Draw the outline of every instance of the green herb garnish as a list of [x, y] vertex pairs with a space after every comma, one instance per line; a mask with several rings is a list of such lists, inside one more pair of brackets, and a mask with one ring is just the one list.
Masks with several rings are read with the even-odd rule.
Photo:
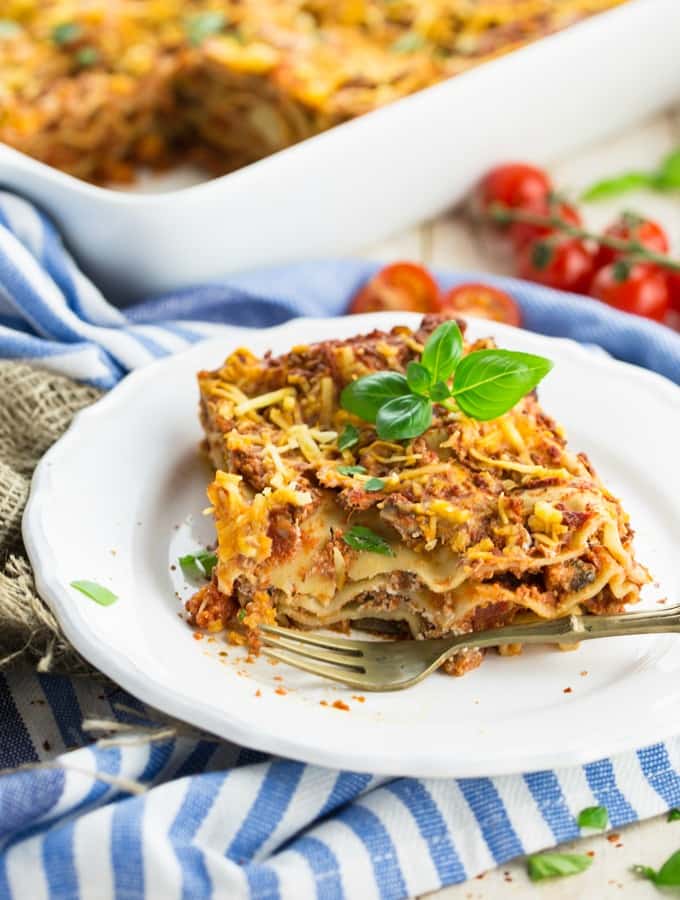
[[200, 46], [207, 37], [219, 33], [225, 26], [227, 21], [223, 12], [217, 11], [208, 11], [191, 17], [186, 21], [185, 28], [189, 43], [193, 46]]
[[669, 811], [667, 819], [668, 823], [669, 822], [680, 820], [680, 809], [674, 808]]
[[80, 24], [76, 22], [65, 22], [55, 26], [52, 30], [51, 35], [53, 42], [59, 46], [66, 46], [80, 39], [83, 32]]
[[636, 189], [645, 188], [660, 191], [668, 191], [680, 189], [680, 149], [674, 151], [664, 158], [658, 168], [652, 171], [632, 171], [610, 178], [602, 180], [594, 184], [583, 193], [582, 198], [585, 202], [596, 201], [611, 198]]
[[365, 474], [367, 471], [365, 467], [360, 465], [347, 465], [345, 466], [338, 466], [336, 470], [339, 474], [346, 475]]
[[536, 881], [556, 877], [562, 877], [577, 874], [589, 868], [593, 861], [591, 857], [584, 854], [550, 853], [544, 853], [531, 856], [527, 858], [528, 873], [531, 880]]
[[98, 50], [96, 48], [87, 46], [79, 49], [75, 55], [75, 61], [80, 67], [85, 68], [96, 64], [100, 58]]
[[17, 34], [21, 31], [21, 27], [14, 21], [6, 19], [0, 19], [0, 39], [7, 37], [11, 37]]
[[353, 549], [360, 551], [366, 551], [388, 556], [394, 556], [395, 554], [393, 550], [387, 542], [380, 536], [367, 527], [355, 525], [343, 534], [343, 539], [345, 543]]
[[193, 579], [197, 580], [208, 579], [211, 577], [213, 569], [217, 562], [217, 555], [208, 551], [204, 551], [194, 554], [188, 554], [179, 558], [178, 562], [184, 574]]
[[241, 609], [238, 614], [237, 617], [238, 621], [241, 623], [243, 622], [247, 614], [245, 609]]
[[588, 828], [600, 830], [604, 830], [607, 826], [608, 822], [608, 812], [606, 808], [602, 806], [585, 807], [579, 814], [577, 820], [578, 828]]
[[366, 491], [371, 492], [377, 492], [383, 490], [385, 486], [385, 483], [381, 478], [372, 477], [367, 480], [363, 486]]
[[[483, 421], [496, 418], [506, 412], [535, 387], [552, 368], [552, 363], [545, 358], [528, 354], [499, 349], [475, 351], [462, 358], [463, 338], [457, 323], [451, 320], [439, 326], [428, 339], [420, 361], [409, 363], [406, 376], [395, 372], [377, 372], [358, 379], [345, 387], [340, 398], [341, 406], [358, 417], [375, 424], [378, 437], [385, 440], [403, 440], [415, 438], [425, 432], [431, 424], [434, 403], [455, 403], [465, 415]], [[447, 383], [453, 377], [452, 387]]]
[[118, 600], [117, 596], [107, 588], [93, 581], [86, 580], [72, 581], [71, 586], [95, 602], [102, 606], [110, 606]]
[[411, 53], [423, 48], [426, 42], [424, 37], [420, 34], [413, 31], [409, 31], [396, 40], [390, 47], [390, 51], [397, 53]]
[[356, 427], [348, 423], [340, 435], [337, 442], [338, 449], [341, 451], [349, 448], [357, 444], [359, 439], [360, 433]]
[[657, 886], [661, 887], [666, 886], [680, 886], [680, 850], [670, 856], [658, 871], [648, 866], [637, 865], [633, 866], [633, 871], [637, 874], [651, 881]]

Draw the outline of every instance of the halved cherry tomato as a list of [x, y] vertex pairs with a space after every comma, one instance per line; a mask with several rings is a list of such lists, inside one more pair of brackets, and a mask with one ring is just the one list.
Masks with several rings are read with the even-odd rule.
[[510, 296], [501, 290], [491, 286], [477, 283], [468, 283], [456, 286], [441, 296], [439, 302], [439, 307], [442, 311], [456, 313], [468, 314], [516, 326], [521, 324], [521, 313], [518, 305]]
[[[660, 253], [666, 253], [669, 249], [669, 241], [663, 228], [653, 220], [645, 219], [633, 213], [625, 212], [620, 218], [605, 230], [605, 235], [627, 241], [635, 241], [647, 248]], [[600, 245], [596, 260], [596, 269], [601, 268], [611, 263], [622, 256], [622, 253], [604, 245]]]
[[405, 262], [399, 262], [388, 265], [376, 273], [355, 295], [351, 301], [348, 309], [348, 313], [363, 313], [367, 312], [403, 310], [426, 313], [436, 311], [439, 292], [437, 284], [425, 268], [417, 264]]
[[666, 274], [656, 266], [643, 263], [631, 263], [624, 259], [620, 259], [599, 270], [591, 287], [592, 296], [620, 310], [662, 322], [669, 307], [669, 295]]
[[556, 236], [549, 236], [527, 245], [521, 252], [518, 265], [518, 270], [521, 277], [556, 289], [578, 293], [586, 293], [593, 277], [595, 252], [581, 240]]
[[680, 271], [667, 270], [667, 283], [669, 294], [669, 301], [671, 306], [676, 312], [680, 313]]
[[[518, 252], [531, 242], [555, 232], [553, 227], [520, 222], [514, 222], [510, 228], [510, 236], [514, 246]], [[559, 199], [548, 196], [546, 204], [531, 211], [544, 216], [555, 216], [573, 226], [581, 226], [582, 220], [579, 211], [573, 206]]]
[[500, 204], [508, 207], [534, 209], [543, 206], [551, 189], [550, 179], [544, 171], [531, 165], [518, 163], [507, 163], [494, 168], [483, 178], [478, 187], [478, 196], [481, 206], [485, 208], [493, 204]]

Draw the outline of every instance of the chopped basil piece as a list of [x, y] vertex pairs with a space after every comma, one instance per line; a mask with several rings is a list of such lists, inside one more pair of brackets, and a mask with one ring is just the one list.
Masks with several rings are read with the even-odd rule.
[[411, 53], [423, 48], [426, 42], [424, 37], [420, 34], [413, 31], [409, 31], [396, 40], [390, 47], [391, 51], [397, 53]]
[[531, 880], [536, 881], [554, 877], [562, 877], [577, 874], [589, 868], [593, 861], [591, 857], [584, 854], [552, 853], [544, 853], [531, 856], [527, 858], [528, 873]]
[[374, 552], [382, 555], [393, 556], [395, 555], [393, 550], [385, 540], [370, 529], [363, 526], [355, 525], [343, 534], [343, 539], [345, 543], [353, 549], [360, 551]]
[[241, 609], [238, 613], [237, 617], [238, 621], [242, 623], [244, 620], [247, 614], [245, 609]]
[[82, 47], [75, 55], [75, 59], [78, 65], [85, 68], [96, 64], [100, 59], [98, 50], [93, 47]]
[[359, 439], [360, 433], [356, 427], [348, 423], [340, 435], [337, 442], [338, 449], [341, 451], [349, 448], [357, 444]]
[[223, 12], [217, 11], [207, 11], [188, 18], [186, 25], [186, 32], [189, 43], [193, 46], [200, 46], [207, 37], [219, 33], [225, 26], [227, 21]]
[[179, 558], [178, 562], [185, 575], [196, 580], [209, 579], [212, 575], [213, 569], [217, 562], [217, 555], [208, 551], [204, 551], [194, 554], [188, 554]]
[[74, 42], [80, 39], [83, 33], [81, 25], [76, 22], [64, 22], [54, 27], [51, 34], [53, 42], [59, 46], [65, 46]]
[[346, 466], [338, 466], [336, 470], [339, 474], [346, 475], [365, 474], [367, 470], [364, 466], [358, 465], [348, 465]]
[[363, 486], [366, 491], [371, 492], [377, 492], [383, 490], [385, 486], [385, 482], [381, 479], [373, 477], [367, 480]]
[[21, 27], [14, 21], [7, 19], [0, 19], [0, 39], [7, 37], [11, 37], [17, 34], [21, 31]]
[[72, 581], [71, 586], [95, 602], [102, 606], [110, 606], [118, 600], [117, 596], [107, 588], [93, 581], [86, 580]]
[[680, 809], [674, 808], [669, 811], [667, 819], [668, 823], [669, 822], [680, 820]]
[[604, 830], [607, 826], [608, 822], [608, 812], [606, 808], [602, 806], [594, 806], [585, 808], [578, 814], [577, 823], [580, 828], [588, 828], [600, 830]]

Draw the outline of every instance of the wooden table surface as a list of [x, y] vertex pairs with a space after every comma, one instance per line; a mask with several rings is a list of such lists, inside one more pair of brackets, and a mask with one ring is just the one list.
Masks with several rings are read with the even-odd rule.
[[[580, 852], [595, 851], [594, 864], [587, 872], [574, 877], [533, 884], [527, 879], [525, 863], [521, 860], [461, 885], [428, 896], [437, 900], [496, 900], [531, 897], [540, 900], [573, 900], [578, 897], [593, 900], [620, 897], [636, 900], [662, 897], [661, 893], [650, 883], [641, 880], [630, 871], [633, 864], [642, 863], [658, 868], [669, 855], [680, 848], [680, 821], [671, 823], [662, 817], [622, 829], [620, 840], [610, 841], [604, 836], [585, 839], [563, 848]], [[629, 169], [650, 168], [666, 153], [680, 146], [680, 108], [657, 117], [554, 165], [551, 171], [557, 186], [573, 197], [594, 181]], [[434, 267], [473, 271], [512, 274], [510, 262], [494, 254], [486, 242], [454, 210], [450, 215], [424, 223], [417, 228], [366, 250], [365, 256], [382, 260], [407, 259], [418, 260]], [[588, 205], [584, 210], [587, 223], [597, 228], [604, 227], [618, 211], [625, 209], [639, 210], [663, 223], [669, 233], [676, 256], [680, 253], [680, 196], [638, 192], [610, 202]]]

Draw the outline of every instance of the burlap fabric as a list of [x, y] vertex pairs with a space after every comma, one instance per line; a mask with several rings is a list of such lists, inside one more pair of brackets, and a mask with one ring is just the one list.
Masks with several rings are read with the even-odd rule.
[[0, 361], [0, 669], [22, 657], [32, 660], [40, 671], [59, 670], [73, 673], [85, 671], [89, 668], [68, 643], [49, 609], [36, 593], [31, 570], [21, 539], [21, 518], [28, 496], [31, 476], [40, 457], [63, 433], [79, 410], [95, 401], [100, 395], [99, 391], [56, 374], [12, 361]]

